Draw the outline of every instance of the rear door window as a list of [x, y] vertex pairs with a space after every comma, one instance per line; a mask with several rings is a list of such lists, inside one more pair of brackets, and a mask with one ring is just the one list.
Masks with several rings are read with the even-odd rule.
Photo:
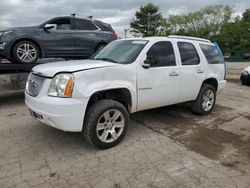
[[177, 43], [179, 50], [180, 54], [182, 63], [182, 65], [198, 65], [200, 61], [200, 59], [195, 47], [193, 44], [186, 42], [179, 42]]
[[224, 61], [220, 54], [216, 48], [215, 46], [206, 44], [199, 44], [206, 58], [208, 63], [211, 64], [223, 64], [224, 62]]

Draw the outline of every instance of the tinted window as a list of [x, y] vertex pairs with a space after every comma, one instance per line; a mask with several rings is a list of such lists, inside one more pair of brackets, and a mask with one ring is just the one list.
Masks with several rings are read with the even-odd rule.
[[74, 22], [74, 29], [79, 30], [97, 30], [97, 28], [91, 21], [79, 19], [75, 19]]
[[199, 57], [195, 47], [191, 43], [183, 42], [177, 42], [180, 53], [182, 64], [183, 65], [195, 65], [199, 64]]
[[200, 44], [200, 46], [206, 58], [208, 63], [211, 64], [223, 64], [224, 62], [215, 46], [211, 45], [204, 44]]
[[70, 30], [71, 28], [71, 24], [70, 19], [67, 19], [61, 18], [59, 19], [55, 19], [51, 21], [46, 24], [47, 26], [47, 24], [55, 26], [51, 29], [54, 30]]
[[169, 66], [174, 66], [176, 65], [174, 52], [172, 44], [169, 42], [167, 42], [163, 41], [165, 42], [160, 42], [156, 43], [151, 47], [147, 53], [148, 56], [154, 56], [156, 59], [157, 63], [152, 65], [152, 67]]
[[94, 23], [103, 31], [109, 31], [113, 32], [114, 31], [110, 25], [97, 20], [95, 20]]

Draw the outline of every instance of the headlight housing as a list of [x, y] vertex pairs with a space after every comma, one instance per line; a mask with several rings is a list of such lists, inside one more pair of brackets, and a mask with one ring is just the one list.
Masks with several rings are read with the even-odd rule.
[[48, 93], [49, 96], [58, 97], [70, 98], [72, 94], [74, 85], [74, 78], [73, 74], [66, 73], [62, 73], [57, 75], [52, 79]]

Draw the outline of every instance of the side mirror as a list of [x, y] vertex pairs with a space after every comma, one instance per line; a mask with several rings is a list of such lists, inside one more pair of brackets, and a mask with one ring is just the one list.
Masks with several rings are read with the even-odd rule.
[[150, 66], [157, 63], [157, 58], [155, 56], [151, 55], [147, 55], [146, 60], [144, 60], [143, 68], [147, 68], [146, 69], [150, 67], [152, 67]]
[[54, 25], [52, 24], [47, 24], [42, 28], [46, 31], [50, 30], [54, 28]]

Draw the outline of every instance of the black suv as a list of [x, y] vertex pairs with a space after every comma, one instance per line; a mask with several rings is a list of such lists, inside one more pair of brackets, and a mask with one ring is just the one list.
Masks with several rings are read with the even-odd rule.
[[3, 31], [0, 31], [0, 56], [5, 58], [12, 62], [21, 63], [35, 63], [40, 58], [62, 57], [65, 58], [83, 58], [89, 56], [113, 40], [117, 39], [117, 35], [109, 24], [96, 20], [79, 18], [71, 16], [67, 16], [63, 17], [57, 17], [49, 20], [38, 26], [26, 27], [19, 27], [7, 29]]

